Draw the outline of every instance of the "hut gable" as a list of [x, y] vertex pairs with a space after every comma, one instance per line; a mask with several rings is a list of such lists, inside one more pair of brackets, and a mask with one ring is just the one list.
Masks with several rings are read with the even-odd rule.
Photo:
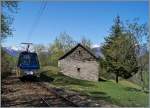
[[58, 59], [60, 60], [65, 58], [69, 58], [72, 59], [85, 61], [86, 60], [90, 61], [95, 60], [97, 59], [95, 55], [90, 51], [86, 48], [80, 44], [79, 44], [76, 46], [64, 55]]
[[68, 52], [63, 56], [59, 58], [58, 63], [58, 67], [60, 67], [61, 72], [65, 75], [75, 78], [84, 80], [97, 81], [98, 81], [98, 64], [96, 60], [97, 60], [97, 59], [94, 54], [80, 44], [79, 44], [76, 46]]

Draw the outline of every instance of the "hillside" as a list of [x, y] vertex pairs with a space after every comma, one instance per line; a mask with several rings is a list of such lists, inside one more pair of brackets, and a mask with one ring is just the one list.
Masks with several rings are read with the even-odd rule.
[[21, 51], [22, 50], [16, 49], [14, 49], [10, 47], [3, 47], [3, 50], [8, 54], [13, 57], [18, 57], [18, 56]]
[[[144, 107], [148, 106], [148, 94], [141, 91], [141, 87], [137, 85], [126, 80], [121, 80], [117, 85], [114, 80], [103, 81], [97, 82], [88, 81], [80, 80], [68, 77], [58, 73], [59, 70], [55, 67], [46, 67], [42, 69], [41, 78], [49, 82], [50, 80], [50, 85], [52, 86], [70, 90], [76, 91], [87, 95], [94, 99], [100, 100], [104, 100], [116, 105], [120, 106], [133, 107]], [[53, 78], [53, 82], [52, 80]]]
[[14, 57], [8, 54], [5, 50], [1, 49], [1, 77], [2, 79], [7, 77], [7, 76], [11, 74], [12, 70], [14, 69], [15, 66], [16, 68], [16, 63], [17, 61], [16, 57]]

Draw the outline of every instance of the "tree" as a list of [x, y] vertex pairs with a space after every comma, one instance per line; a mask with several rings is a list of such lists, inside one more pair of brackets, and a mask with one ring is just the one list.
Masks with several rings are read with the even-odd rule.
[[102, 52], [105, 58], [103, 62], [106, 70], [108, 72], [114, 73], [116, 77], [116, 81], [118, 84], [119, 77], [125, 78], [126, 79], [130, 77], [138, 71], [138, 69], [136, 57], [135, 50], [135, 46], [133, 42], [134, 41], [129, 38], [131, 36], [123, 32], [123, 29], [120, 22], [120, 18], [118, 15], [115, 19], [115, 24], [112, 26], [111, 33], [106, 39], [105, 37], [105, 43], [102, 47]]
[[57, 38], [56, 38], [53, 44], [52, 45], [51, 44], [49, 48], [50, 58], [50, 64], [54, 66], [57, 66], [58, 65], [58, 61], [59, 57], [61, 57], [64, 53], [62, 45], [60, 44]]
[[88, 39], [87, 39], [84, 37], [82, 37], [81, 42], [82, 45], [89, 49], [90, 47], [91, 49], [92, 42]]
[[75, 43], [76, 45], [76, 41], [74, 41], [72, 37], [68, 34], [65, 32], [61, 33], [60, 34], [58, 37], [56, 37], [55, 43], [56, 41], [56, 45], [57, 43], [60, 48], [61, 46], [61, 49], [65, 52], [69, 51], [73, 46], [74, 48]]
[[149, 38], [148, 25], [147, 23], [143, 24], [138, 23], [139, 18], [138, 20], [137, 18], [135, 19], [131, 22], [127, 21], [126, 24], [126, 32], [131, 35], [130, 38], [135, 41], [133, 42], [137, 45], [136, 50], [137, 57], [138, 63], [139, 68], [140, 78], [142, 85], [143, 91], [144, 89], [144, 84], [145, 86], [144, 78], [143, 74], [145, 74], [142, 72], [148, 72], [148, 68], [147, 69], [146, 66], [148, 67], [148, 64], [149, 64], [148, 61], [149, 57], [148, 56], [148, 42]]
[[75, 46], [76, 43], [71, 36], [64, 32], [63, 33], [59, 33], [61, 34], [57, 37], [56, 38], [53, 43], [54, 44], [51, 44], [49, 48], [49, 52], [51, 56], [50, 57], [51, 65], [57, 66], [58, 61], [59, 57], [60, 57], [65, 53]]
[[47, 66], [49, 63], [49, 59], [50, 61], [49, 57], [50, 55], [48, 53], [47, 49], [44, 45], [38, 44], [39, 45], [35, 45], [34, 48], [38, 55], [39, 61], [41, 66]]
[[[9, 11], [9, 12], [14, 13], [16, 13], [18, 8], [17, 9], [18, 5], [17, 7], [17, 2], [15, 1], [2, 1], [2, 6], [1, 21], [1, 40], [2, 42], [5, 38], [6, 40], [6, 37], [11, 36], [13, 31], [12, 25], [13, 19], [13, 17], [8, 14], [8, 12]], [[5, 10], [9, 10], [8, 11], [7, 11]]]
[[[12, 27], [13, 17], [8, 14], [9, 11], [11, 13], [16, 11], [17, 9], [17, 2], [15, 1], [2, 1], [1, 4], [2, 2], [2, 6], [1, 21], [1, 42], [9, 36], [12, 35], [12, 31], [13, 31]], [[1, 74], [2, 78], [4, 78], [8, 76], [11, 72], [14, 67], [15, 61], [15, 59], [7, 54], [3, 49], [1, 45], [1, 62], [2, 60], [1, 65]], [[8, 10], [5, 13], [5, 11], [7, 8]]]

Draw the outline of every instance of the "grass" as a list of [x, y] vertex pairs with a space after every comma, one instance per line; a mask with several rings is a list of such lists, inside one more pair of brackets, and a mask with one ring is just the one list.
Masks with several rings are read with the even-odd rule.
[[146, 88], [148, 89], [149, 87], [149, 72], [144, 72], [143, 75], [144, 73], [143, 77], [144, 75], [144, 83]]
[[49, 67], [45, 67], [41, 75], [43, 75], [53, 79], [53, 80], [51, 83], [52, 86], [68, 89], [80, 92], [90, 96], [91, 98], [96, 99], [102, 99], [110, 102], [119, 106], [134, 107], [147, 107], [148, 105], [148, 94], [145, 93], [141, 91], [140, 90], [141, 87], [126, 80], [121, 80], [117, 85], [114, 80], [104, 81], [97, 82], [87, 81], [71, 78], [67, 76], [60, 74], [58, 69], [55, 67], [51, 67], [51, 66]]

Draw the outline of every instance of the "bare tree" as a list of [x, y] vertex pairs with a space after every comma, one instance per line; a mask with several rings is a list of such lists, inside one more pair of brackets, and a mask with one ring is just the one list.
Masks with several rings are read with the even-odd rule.
[[145, 22], [145, 24], [140, 24], [138, 23], [138, 19], [135, 19], [131, 22], [127, 21], [126, 31], [131, 35], [130, 38], [134, 40], [134, 43], [136, 47], [136, 51], [138, 63], [139, 68], [140, 78], [142, 84], [142, 88], [144, 91], [144, 77], [143, 75], [144, 69], [148, 62], [144, 59], [146, 58], [147, 60], [149, 59], [148, 56], [144, 56], [146, 57], [143, 56], [147, 53], [148, 46], [149, 34], [148, 30], [148, 26]]

